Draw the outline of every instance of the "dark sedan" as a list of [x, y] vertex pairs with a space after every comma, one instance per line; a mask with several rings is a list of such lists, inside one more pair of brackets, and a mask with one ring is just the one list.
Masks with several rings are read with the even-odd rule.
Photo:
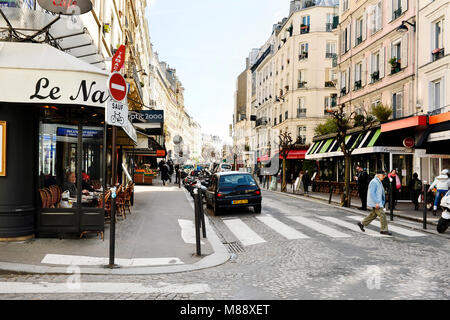
[[213, 175], [211, 179], [210, 184], [206, 192], [206, 200], [208, 208], [213, 208], [215, 214], [219, 213], [221, 209], [228, 208], [232, 208], [253, 207], [255, 213], [261, 213], [261, 202], [262, 200], [261, 191], [253, 176], [247, 173], [237, 172], [221, 172]]

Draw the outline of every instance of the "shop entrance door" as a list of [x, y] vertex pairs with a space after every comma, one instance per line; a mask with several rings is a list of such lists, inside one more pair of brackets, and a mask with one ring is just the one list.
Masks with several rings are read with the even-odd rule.
[[408, 186], [412, 178], [413, 172], [413, 154], [392, 154], [392, 169], [396, 169], [400, 179], [402, 186], [401, 191], [398, 195], [398, 200], [410, 201], [410, 191]]

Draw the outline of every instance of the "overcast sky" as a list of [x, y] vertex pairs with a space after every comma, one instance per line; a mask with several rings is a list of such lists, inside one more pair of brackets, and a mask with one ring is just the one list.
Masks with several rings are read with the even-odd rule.
[[230, 143], [229, 126], [232, 122], [237, 77], [245, 68], [245, 60], [252, 48], [258, 48], [264, 44], [271, 34], [273, 25], [288, 15], [290, 0], [150, 0], [147, 10], [151, 40], [161, 60], [169, 63], [170, 67], [177, 69], [177, 74], [185, 89], [185, 104], [187, 111], [202, 127], [203, 132], [218, 135]]

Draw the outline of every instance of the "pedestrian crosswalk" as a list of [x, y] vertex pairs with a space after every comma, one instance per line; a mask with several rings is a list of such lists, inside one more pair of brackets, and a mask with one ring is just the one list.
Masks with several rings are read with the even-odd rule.
[[[248, 246], [265, 243], [264, 234], [258, 234], [256, 230], [260, 233], [265, 233], [261, 225], [281, 236], [285, 239], [302, 241], [317, 237], [325, 237], [333, 239], [346, 239], [357, 236], [370, 237], [382, 237], [391, 238], [396, 236], [415, 237], [422, 237], [429, 234], [419, 232], [393, 225], [389, 225], [389, 230], [393, 232], [393, 236], [386, 236], [379, 233], [379, 221], [375, 220], [371, 225], [373, 229], [366, 227], [365, 232], [361, 232], [355, 221], [360, 221], [364, 218], [361, 216], [343, 216], [338, 218], [330, 216], [317, 215], [308, 217], [289, 215], [281, 215], [276, 218], [270, 215], [262, 215], [260, 216], [239, 218], [235, 217], [226, 219], [222, 219], [224, 223], [230, 231], [244, 246]], [[255, 223], [261, 223], [257, 227]]]

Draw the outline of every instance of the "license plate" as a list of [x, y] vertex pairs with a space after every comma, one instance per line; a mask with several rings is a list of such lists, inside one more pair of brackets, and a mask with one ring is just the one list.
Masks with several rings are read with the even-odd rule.
[[236, 200], [231, 202], [233, 203], [231, 204], [247, 204], [248, 202], [248, 200]]

